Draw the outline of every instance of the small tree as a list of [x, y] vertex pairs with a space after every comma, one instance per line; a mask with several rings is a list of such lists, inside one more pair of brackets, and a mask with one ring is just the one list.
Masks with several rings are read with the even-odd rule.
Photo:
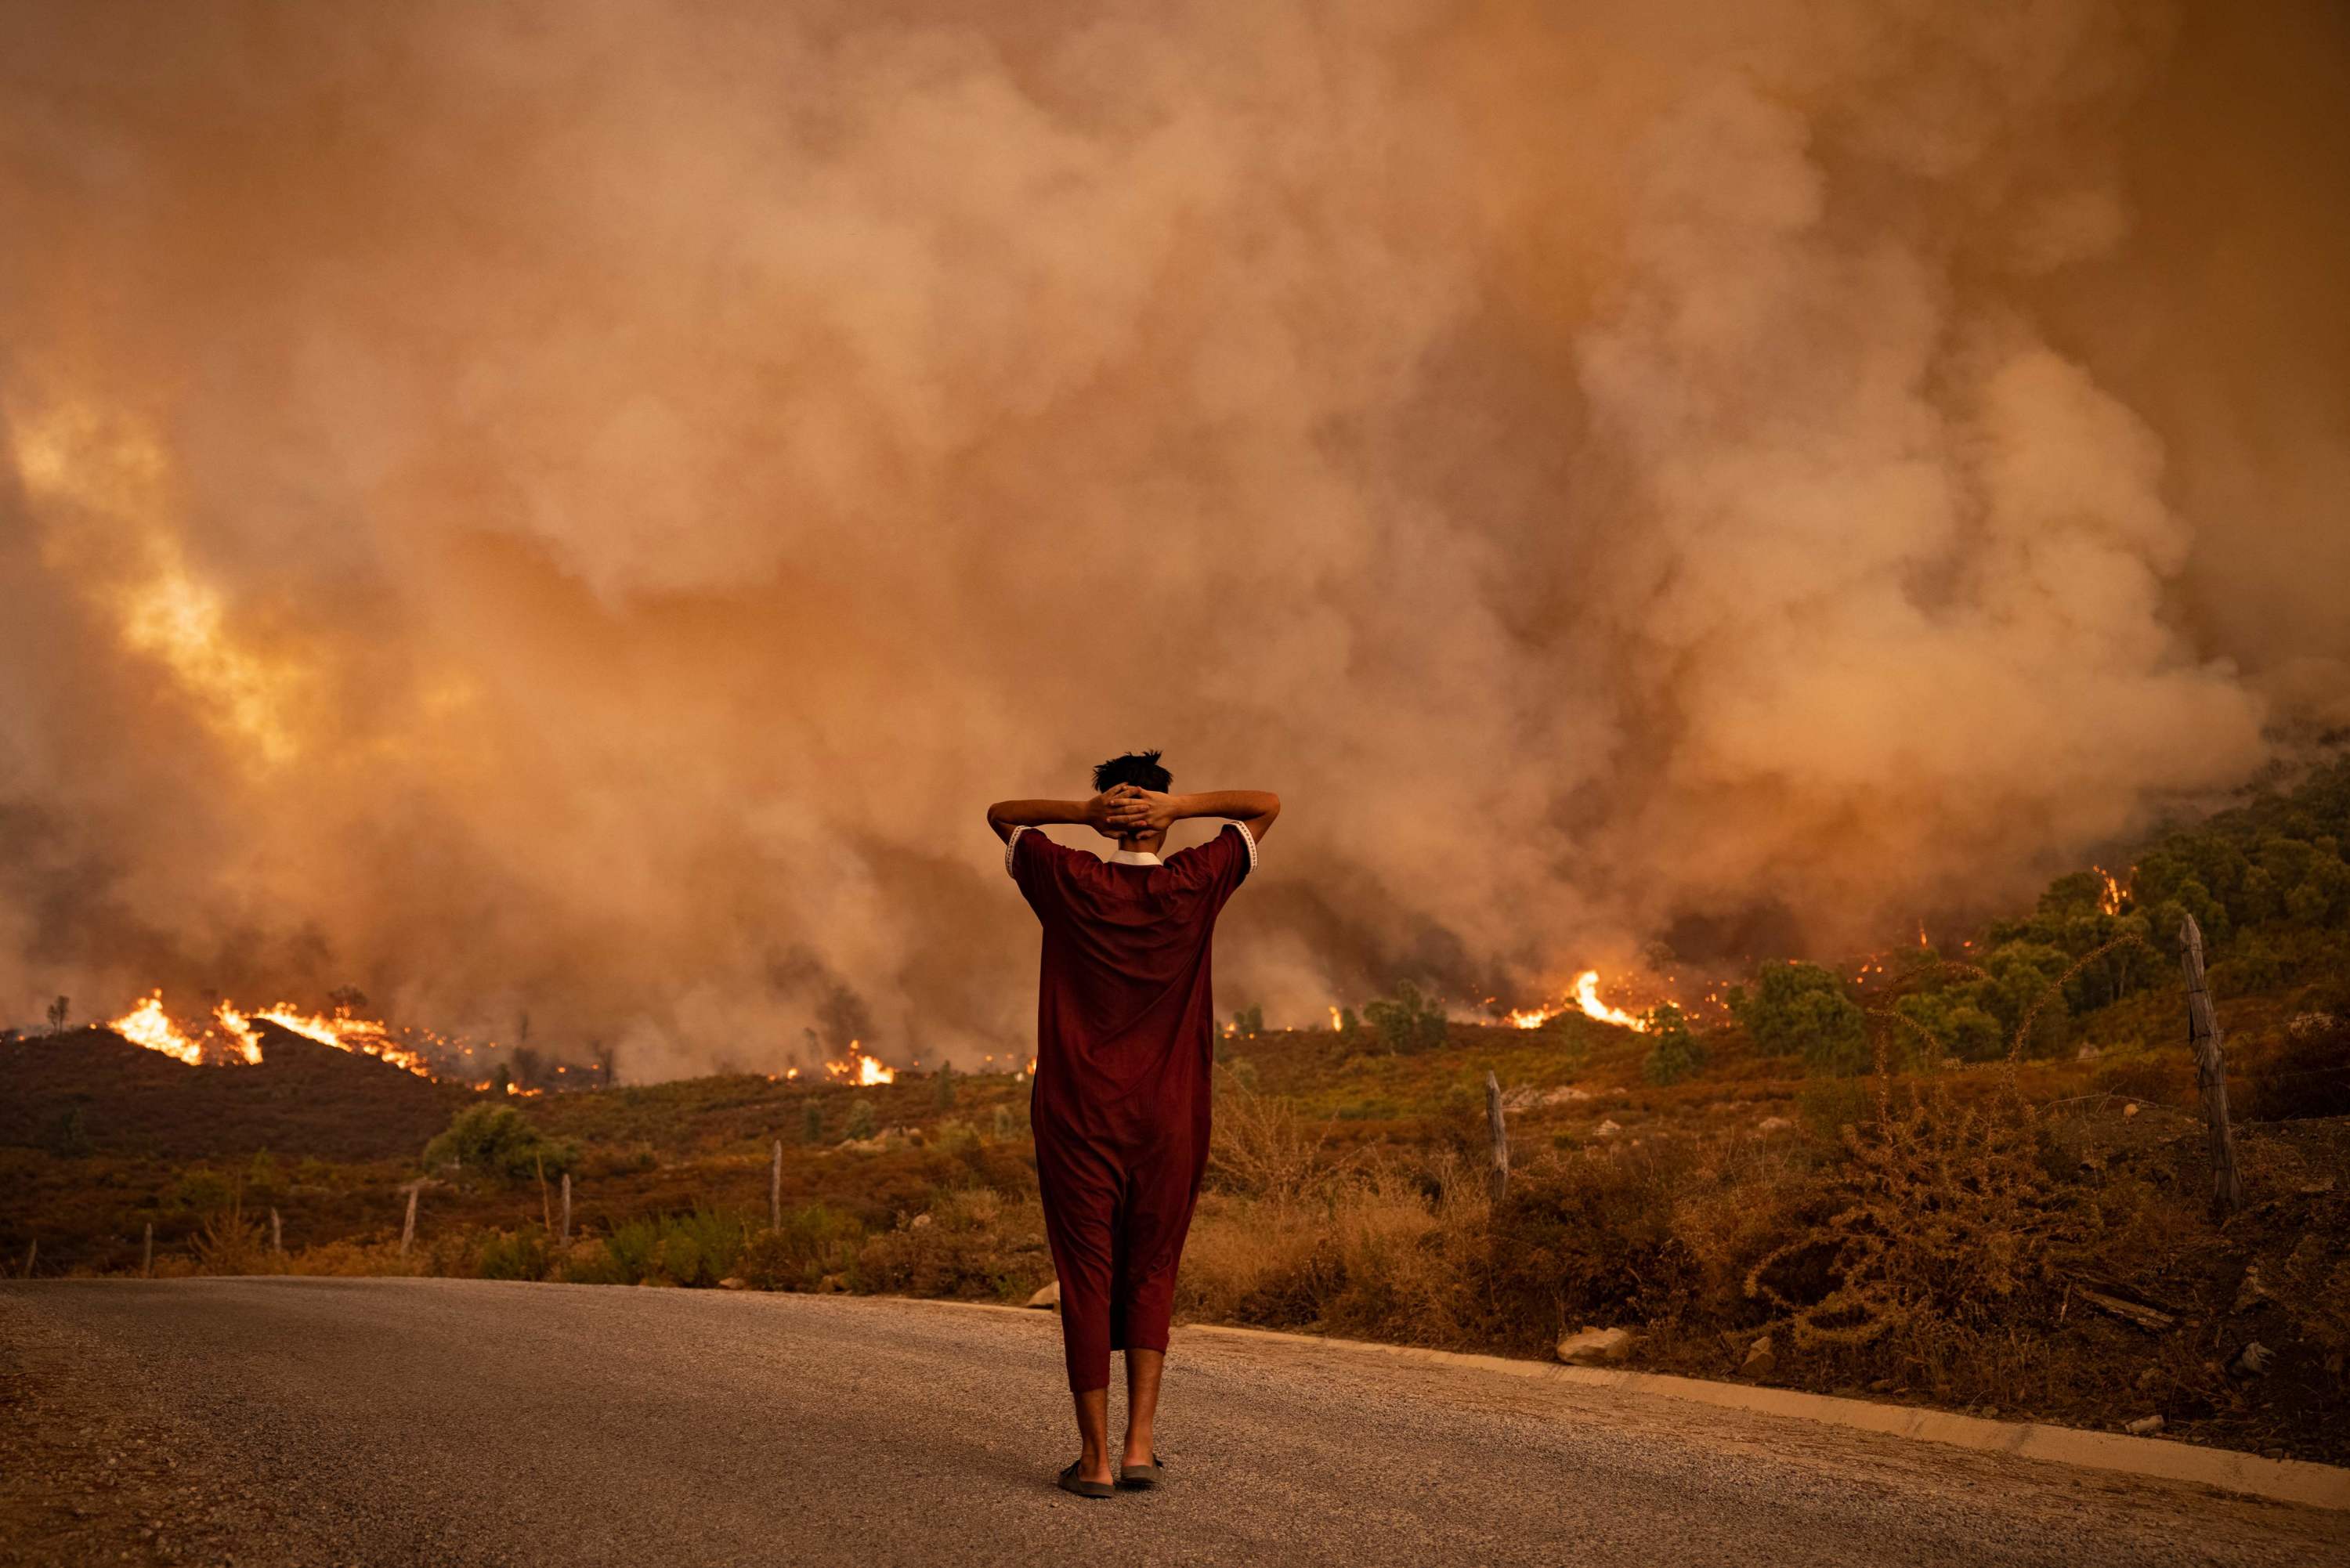
[[942, 1063], [938, 1072], [934, 1096], [937, 1106], [941, 1109], [952, 1108], [956, 1102], [955, 1073], [951, 1064]]
[[804, 1142], [814, 1143], [821, 1141], [824, 1136], [824, 1114], [822, 1106], [812, 1098], [804, 1107], [802, 1135]]
[[1814, 1071], [1854, 1074], [1866, 1069], [1871, 1062], [1865, 1013], [1833, 972], [1815, 965], [1801, 962], [1765, 966], [1753, 987], [1733, 986], [1725, 998], [1732, 1013], [1762, 1052], [1773, 1055], [1801, 1054]]
[[458, 1112], [447, 1128], [426, 1145], [422, 1158], [427, 1168], [452, 1163], [509, 1181], [531, 1178], [541, 1167], [548, 1173], [560, 1174], [573, 1168], [579, 1155], [574, 1144], [548, 1139], [513, 1106], [481, 1101]]
[[1411, 981], [1399, 981], [1395, 997], [1372, 1001], [1364, 1008], [1364, 1016], [1387, 1051], [1399, 1054], [1442, 1046], [1447, 1038], [1447, 1020], [1441, 1005], [1424, 996]]
[[50, 1033], [63, 1033], [70, 1015], [70, 1001], [67, 995], [57, 995], [47, 1009], [47, 1018]]
[[1244, 1009], [1237, 1010], [1233, 1016], [1233, 1027], [1236, 1033], [1252, 1038], [1263, 1032], [1264, 1027], [1262, 1005], [1253, 1005]]
[[870, 1102], [860, 1098], [853, 1104], [846, 1122], [844, 1130], [846, 1137], [861, 1140], [874, 1137], [876, 1129], [875, 1115]]
[[1336, 1032], [1343, 1035], [1350, 1035], [1357, 1032], [1359, 1023], [1357, 1016], [1352, 1008], [1340, 1008], [1336, 1023]]
[[1701, 1070], [1706, 1062], [1706, 1053], [1687, 1026], [1680, 1010], [1672, 1003], [1664, 1003], [1651, 1009], [1646, 1017], [1652, 1046], [1642, 1064], [1643, 1078], [1650, 1084], [1661, 1086], [1678, 1083]]

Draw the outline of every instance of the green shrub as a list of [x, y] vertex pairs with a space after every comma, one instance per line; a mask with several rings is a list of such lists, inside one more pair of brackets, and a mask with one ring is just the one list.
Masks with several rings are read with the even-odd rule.
[[561, 1174], [576, 1165], [579, 1154], [575, 1145], [548, 1139], [512, 1106], [482, 1101], [460, 1110], [446, 1129], [430, 1141], [423, 1151], [422, 1161], [428, 1168], [452, 1163], [464, 1169], [511, 1181], [530, 1179], [542, 1168], [548, 1176]]
[[611, 1270], [612, 1282], [636, 1284], [653, 1277], [660, 1261], [661, 1228], [657, 1219], [640, 1218], [622, 1222], [605, 1238], [604, 1250]]
[[1908, 1026], [1894, 1025], [1894, 1062], [1912, 1066], [1922, 1064], [1928, 1056], [1937, 1053], [1960, 1061], [1988, 1061], [2004, 1054], [2007, 1040], [1998, 1020], [1962, 997], [1945, 993], [1921, 993], [1904, 997], [1896, 1002], [1893, 1009]]
[[1415, 983], [1408, 980], [1399, 983], [1395, 996], [1373, 1001], [1365, 1006], [1364, 1016], [1386, 1051], [1399, 1054], [1431, 1049], [1444, 1045], [1448, 1034], [1446, 1016], [1440, 1003], [1423, 996]]
[[1661, 1086], [1678, 1083], [1703, 1069], [1707, 1054], [1688, 1028], [1679, 1007], [1666, 1002], [1650, 1010], [1647, 1020], [1652, 1045], [1642, 1064], [1643, 1078], [1649, 1084]]
[[1731, 1011], [1761, 1051], [1772, 1055], [1801, 1055], [1814, 1071], [1842, 1075], [1865, 1071], [1871, 1064], [1866, 1016], [1836, 975], [1819, 966], [1797, 962], [1764, 967], [1752, 988], [1735, 986], [1725, 996]]
[[845, 1124], [844, 1131], [846, 1138], [865, 1139], [874, 1137], [876, 1129], [875, 1113], [869, 1101], [859, 1098], [852, 1106]]
[[810, 1099], [804, 1108], [802, 1122], [802, 1141], [812, 1144], [821, 1142], [825, 1133], [825, 1119], [823, 1106], [816, 1100]]
[[777, 1291], [813, 1291], [830, 1274], [853, 1280], [866, 1229], [855, 1217], [818, 1201], [785, 1210], [781, 1227], [748, 1237], [734, 1271], [754, 1288]]
[[742, 1217], [702, 1206], [687, 1214], [666, 1217], [661, 1223], [660, 1270], [661, 1276], [682, 1286], [710, 1286], [733, 1273], [744, 1251], [748, 1225]]
[[473, 1264], [474, 1277], [489, 1280], [538, 1281], [546, 1276], [548, 1262], [545, 1235], [542, 1231], [525, 1231], [517, 1232], [492, 1231], [480, 1241]]

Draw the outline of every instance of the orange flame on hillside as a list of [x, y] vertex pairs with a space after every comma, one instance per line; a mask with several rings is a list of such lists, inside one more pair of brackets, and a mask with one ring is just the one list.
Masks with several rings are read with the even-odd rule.
[[2101, 881], [2102, 886], [2098, 899], [2100, 911], [2108, 916], [2118, 916], [2127, 895], [2127, 880], [2134, 877], [2136, 867], [2132, 867], [2124, 877], [2119, 878], [2101, 867], [2093, 866], [2092, 869]]
[[302, 1013], [282, 1002], [256, 1016], [319, 1044], [352, 1053], [376, 1057], [422, 1076], [432, 1076], [430, 1065], [420, 1054], [393, 1043], [388, 1027], [380, 1021], [354, 1017], [346, 1010], [338, 1009], [333, 1017]]
[[130, 1011], [109, 1022], [107, 1027], [125, 1040], [191, 1065], [240, 1061], [246, 1064], [257, 1064], [264, 1059], [259, 1037], [243, 1014], [224, 1001], [216, 1007], [211, 1024], [193, 1036], [173, 1021], [164, 1008], [161, 989], [141, 999]]
[[1602, 1002], [1597, 996], [1598, 971], [1589, 970], [1578, 976], [1575, 984], [1575, 1000], [1585, 1015], [1597, 1021], [1617, 1024], [1638, 1032], [1646, 1032], [1648, 1025], [1646, 1021], [1631, 1013]]
[[837, 1079], [842, 1079], [859, 1085], [877, 1085], [894, 1082], [895, 1071], [870, 1055], [862, 1053], [859, 1042], [852, 1039], [848, 1061], [825, 1063], [827, 1072]]
[[160, 990], [142, 999], [130, 1012], [111, 1021], [107, 1027], [128, 1041], [192, 1065], [203, 1064], [203, 1047], [182, 1032], [164, 1012]]
[[1539, 1028], [1568, 1010], [1570, 999], [1575, 1009], [1588, 1018], [1645, 1033], [1648, 1027], [1645, 1019], [1601, 1002], [1597, 994], [1598, 971], [1589, 969], [1576, 978], [1572, 997], [1553, 1007], [1516, 1009], [1507, 1012], [1503, 1020], [1509, 1026], [1528, 1030]]
[[141, 999], [130, 1011], [109, 1021], [107, 1027], [125, 1040], [192, 1065], [237, 1062], [256, 1066], [265, 1059], [258, 1023], [265, 1021], [314, 1042], [353, 1054], [372, 1056], [423, 1077], [435, 1076], [423, 1054], [396, 1041], [390, 1027], [380, 1021], [358, 1017], [342, 1008], [330, 1016], [305, 1012], [284, 1002], [265, 1010], [251, 1012], [226, 1000], [219, 1002], [201, 1032], [191, 1033], [167, 1013], [160, 989]]

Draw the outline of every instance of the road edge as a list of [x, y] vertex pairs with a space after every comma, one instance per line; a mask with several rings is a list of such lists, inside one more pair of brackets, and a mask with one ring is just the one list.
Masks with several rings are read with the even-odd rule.
[[[1476, 1371], [1684, 1401], [2083, 1468], [2211, 1487], [2242, 1495], [2334, 1511], [2350, 1511], [2350, 1469], [2305, 1460], [2272, 1459], [2235, 1450], [2039, 1423], [2009, 1422], [1914, 1407], [1661, 1374], [1557, 1364], [1240, 1326], [1193, 1323], [1179, 1325], [1178, 1334], [1278, 1342], [1336, 1355], [1367, 1355], [1429, 1366]], [[919, 1304], [1039, 1317], [1038, 1309], [931, 1298], [895, 1297]]]

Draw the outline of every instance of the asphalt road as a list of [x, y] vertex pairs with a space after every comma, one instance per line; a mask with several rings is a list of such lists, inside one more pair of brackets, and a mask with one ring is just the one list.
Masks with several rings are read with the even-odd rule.
[[50, 1281], [0, 1286], [0, 1357], [8, 1402], [0, 1562], [758, 1564], [1229, 1563], [1492, 1564], [2314, 1563], [2350, 1560], [2345, 1517], [2182, 1487], [1657, 1399], [1178, 1331], [1166, 1383], [1160, 1442], [1171, 1479], [1164, 1491], [1086, 1502], [1052, 1490], [1049, 1478], [1074, 1453], [1053, 1319], [895, 1301], [434, 1280]]

